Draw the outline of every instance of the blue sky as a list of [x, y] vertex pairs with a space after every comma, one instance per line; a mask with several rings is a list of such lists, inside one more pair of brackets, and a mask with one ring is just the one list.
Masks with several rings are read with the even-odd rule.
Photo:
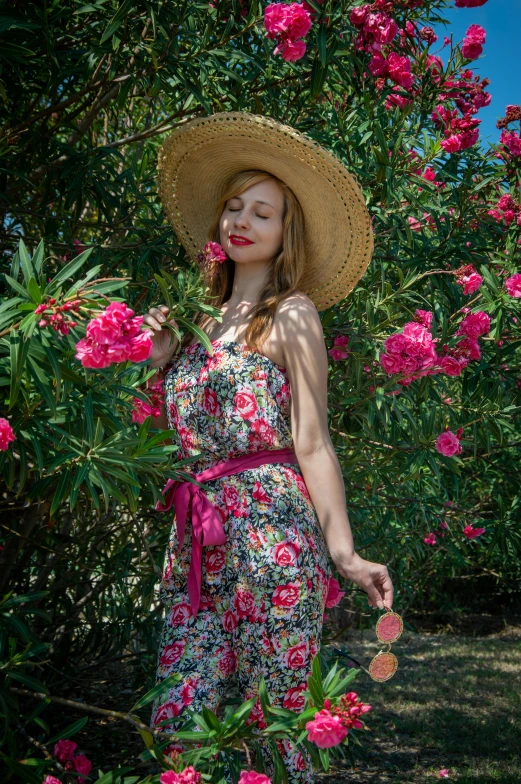
[[496, 121], [505, 114], [506, 104], [521, 104], [520, 53], [521, 18], [521, 0], [489, 0], [484, 6], [473, 8], [460, 8], [452, 7], [442, 12], [442, 16], [449, 21], [448, 25], [432, 25], [439, 39], [429, 49], [434, 54], [439, 54], [446, 66], [449, 52], [449, 45], [438, 53], [437, 48], [443, 44], [443, 37], [452, 35], [453, 45], [462, 41], [466, 31], [471, 24], [480, 24], [486, 31], [486, 39], [481, 56], [468, 65], [478, 77], [490, 79], [490, 83], [486, 89], [492, 96], [489, 106], [480, 109], [476, 116], [480, 120], [480, 141], [484, 148], [488, 148], [488, 143], [497, 143], [501, 132], [496, 126]]

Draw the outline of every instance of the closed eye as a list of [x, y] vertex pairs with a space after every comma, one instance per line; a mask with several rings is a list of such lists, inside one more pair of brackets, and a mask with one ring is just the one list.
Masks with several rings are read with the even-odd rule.
[[[264, 220], [268, 220], [269, 219], [268, 216], [262, 216], [255, 213], [256, 216]], [[228, 210], [233, 212], [234, 211], [240, 211], [237, 209], [228, 208]]]

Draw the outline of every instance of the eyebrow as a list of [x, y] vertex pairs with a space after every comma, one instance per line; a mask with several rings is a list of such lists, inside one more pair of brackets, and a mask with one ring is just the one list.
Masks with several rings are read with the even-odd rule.
[[[260, 200], [255, 200], [255, 203], [260, 204], [266, 205], [272, 207], [270, 208], [276, 209], [270, 203]], [[235, 199], [240, 199], [242, 202], [242, 200], [241, 196], [234, 196], [236, 197], [231, 197], [230, 200]]]

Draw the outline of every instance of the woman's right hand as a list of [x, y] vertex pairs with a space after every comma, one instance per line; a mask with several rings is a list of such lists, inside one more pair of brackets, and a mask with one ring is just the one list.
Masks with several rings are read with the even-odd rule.
[[[163, 367], [172, 357], [178, 345], [178, 340], [169, 329], [162, 329], [161, 324], [165, 323], [169, 308], [165, 305], [160, 305], [159, 308], [152, 307], [143, 318], [142, 330], [148, 331], [152, 339], [153, 347], [150, 358], [152, 367]], [[175, 319], [170, 319], [169, 323], [177, 327]], [[173, 338], [173, 342], [171, 344], [171, 338]]]

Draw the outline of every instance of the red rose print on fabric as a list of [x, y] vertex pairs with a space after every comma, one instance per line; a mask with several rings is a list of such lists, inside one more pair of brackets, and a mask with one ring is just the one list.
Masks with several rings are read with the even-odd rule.
[[178, 641], [170, 645], [166, 646], [163, 650], [160, 659], [161, 666], [172, 666], [180, 660], [183, 654], [185, 647], [185, 643]]
[[284, 584], [286, 585], [277, 586], [273, 594], [272, 599], [273, 604], [280, 607], [289, 608], [293, 607], [298, 603], [300, 596], [300, 584], [296, 582]]
[[244, 389], [236, 393], [234, 400], [234, 410], [236, 414], [246, 420], [252, 420], [255, 416], [258, 409], [258, 406], [256, 398], [253, 392], [247, 389]]
[[274, 562], [281, 566], [295, 566], [297, 562], [297, 559], [301, 549], [298, 543], [289, 541], [285, 541], [274, 546], [272, 553]]

